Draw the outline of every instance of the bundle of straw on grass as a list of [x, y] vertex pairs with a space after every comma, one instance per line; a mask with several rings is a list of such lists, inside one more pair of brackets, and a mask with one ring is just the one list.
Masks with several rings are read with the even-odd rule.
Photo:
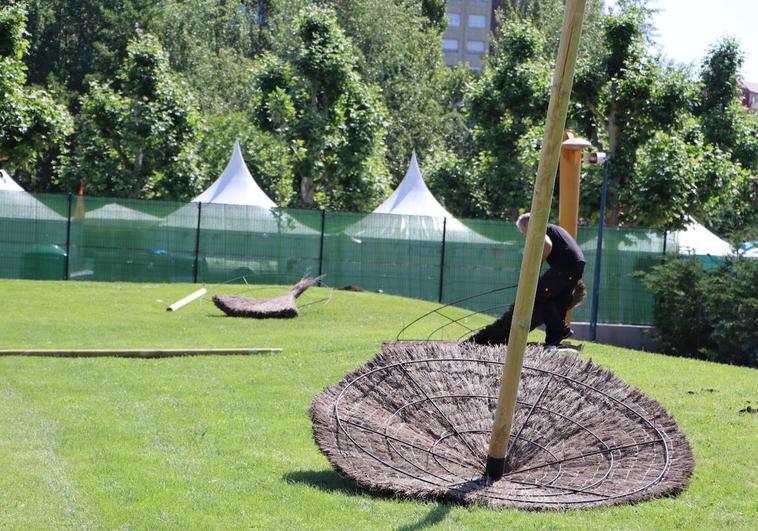
[[298, 316], [298, 310], [294, 300], [310, 287], [318, 283], [323, 277], [323, 275], [315, 278], [304, 277], [286, 294], [272, 298], [265, 299], [226, 295], [214, 295], [212, 299], [215, 305], [227, 315], [235, 317], [268, 318], [293, 318]]

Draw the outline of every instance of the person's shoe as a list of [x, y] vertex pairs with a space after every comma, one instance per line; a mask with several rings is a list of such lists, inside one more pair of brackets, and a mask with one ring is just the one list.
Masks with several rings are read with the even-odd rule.
[[547, 347], [552, 346], [557, 347], [563, 340], [573, 336], [574, 332], [570, 327], [566, 326], [558, 336], [551, 338], [546, 338], [545, 344]]

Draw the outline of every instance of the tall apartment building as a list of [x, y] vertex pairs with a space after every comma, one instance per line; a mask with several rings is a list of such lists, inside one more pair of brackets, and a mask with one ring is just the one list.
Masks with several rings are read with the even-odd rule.
[[443, 36], [443, 47], [446, 64], [452, 65], [462, 62], [468, 63], [472, 70], [481, 71], [483, 57], [488, 53], [490, 35], [495, 26], [494, 12], [500, 6], [500, 0], [447, 0], [447, 28]]

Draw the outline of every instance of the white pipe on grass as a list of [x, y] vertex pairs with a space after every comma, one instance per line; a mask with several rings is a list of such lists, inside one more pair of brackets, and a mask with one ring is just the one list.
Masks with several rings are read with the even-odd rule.
[[187, 296], [167, 307], [166, 311], [176, 311], [186, 305], [192, 302], [207, 293], [207, 288], [202, 288]]

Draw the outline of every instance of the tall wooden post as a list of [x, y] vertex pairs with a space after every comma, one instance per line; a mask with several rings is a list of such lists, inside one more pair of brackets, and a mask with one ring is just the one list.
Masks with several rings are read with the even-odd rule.
[[564, 140], [561, 145], [559, 172], [560, 185], [559, 202], [559, 225], [575, 238], [577, 235], [581, 165], [582, 159], [582, 150], [592, 145], [589, 141], [576, 137], [572, 131], [567, 131], [563, 134]]
[[586, 0], [567, 0], [565, 10], [556, 65], [554, 73], [539, 164], [533, 194], [530, 221], [528, 225], [524, 255], [522, 262], [510, 335], [493, 427], [490, 438], [486, 469], [489, 480], [495, 481], [501, 478], [505, 468], [507, 447], [511, 430], [527, 338], [529, 330], [552, 196], [574, 72]]
[[[575, 136], [574, 132], [568, 131], [564, 132], [560, 153], [559, 176], [560, 187], [559, 198], [559, 225], [567, 231], [576, 240], [578, 228], [578, 219], [580, 184], [580, 176], [582, 160], [582, 150], [592, 145], [589, 141]], [[572, 318], [571, 311], [567, 311], [564, 322], [570, 323]]]

